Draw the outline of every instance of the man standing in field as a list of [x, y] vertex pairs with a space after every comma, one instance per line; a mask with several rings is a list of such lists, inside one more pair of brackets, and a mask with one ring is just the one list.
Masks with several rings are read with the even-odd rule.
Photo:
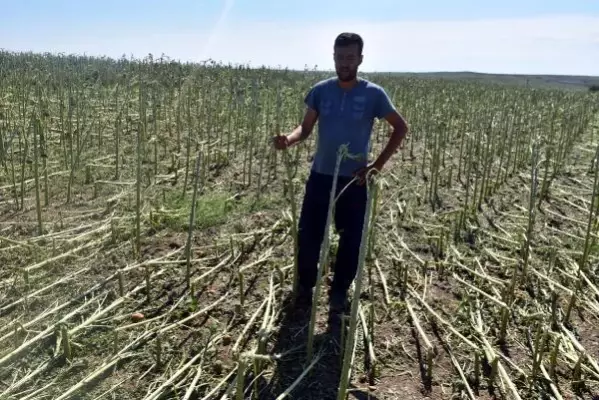
[[[347, 292], [356, 275], [367, 199], [367, 187], [365, 180], [367, 173], [380, 171], [399, 146], [408, 131], [407, 123], [397, 111], [383, 88], [356, 75], [363, 60], [363, 39], [355, 33], [342, 33], [336, 39], [334, 45], [334, 59], [337, 77], [324, 80], [313, 86], [305, 98], [307, 108], [301, 125], [288, 135], [279, 135], [274, 138], [275, 149], [282, 150], [308, 139], [318, 119], [319, 123], [319, 134], [317, 140], [317, 149], [306, 188], [299, 223], [299, 252], [298, 257], [299, 289], [296, 305], [301, 308], [311, 306], [317, 271], [320, 249], [323, 239], [338, 149], [340, 145], [347, 144], [350, 155], [360, 155], [361, 159], [346, 159], [341, 162], [337, 185], [337, 194], [349, 184], [335, 205], [334, 223], [340, 237], [330, 294], [330, 308], [333, 315], [347, 310]], [[385, 148], [374, 162], [368, 163], [369, 146], [374, 118], [384, 119], [394, 128]]]

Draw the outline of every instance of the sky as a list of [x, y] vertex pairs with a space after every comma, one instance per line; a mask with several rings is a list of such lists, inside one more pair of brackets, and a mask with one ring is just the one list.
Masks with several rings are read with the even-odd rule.
[[461, 71], [519, 74], [599, 75], [599, 0], [421, 0], [162, 0], [0, 0], [0, 50], [103, 55], [116, 58], [123, 56], [141, 58], [150, 53], [156, 58], [163, 54], [175, 60], [201, 62], [210, 59], [220, 62], [255, 66], [286, 67], [294, 69], [314, 68], [329, 70], [333, 68], [333, 41], [338, 33], [348, 31], [359, 33], [364, 39], [364, 61], [360, 69], [367, 72], [382, 71], [413, 72]]

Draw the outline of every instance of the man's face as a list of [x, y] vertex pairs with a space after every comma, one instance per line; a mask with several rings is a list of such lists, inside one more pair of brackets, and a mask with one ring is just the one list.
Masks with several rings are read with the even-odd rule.
[[362, 56], [359, 51], [358, 45], [349, 45], [351, 46], [335, 47], [334, 50], [334, 57], [335, 67], [338, 78], [342, 81], [352, 81], [357, 75], [357, 70], [362, 61]]

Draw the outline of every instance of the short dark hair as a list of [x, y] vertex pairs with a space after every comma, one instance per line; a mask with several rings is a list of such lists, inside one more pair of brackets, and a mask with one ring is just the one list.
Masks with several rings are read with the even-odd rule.
[[335, 40], [334, 47], [342, 47], [354, 45], [358, 45], [359, 52], [361, 55], [364, 45], [363, 40], [360, 35], [350, 32], [344, 32], [339, 34]]

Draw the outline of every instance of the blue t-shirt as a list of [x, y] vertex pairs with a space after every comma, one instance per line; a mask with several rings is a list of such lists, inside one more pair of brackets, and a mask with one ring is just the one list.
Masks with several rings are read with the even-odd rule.
[[345, 158], [340, 164], [339, 176], [352, 176], [355, 171], [367, 165], [371, 134], [375, 118], [381, 119], [396, 108], [383, 88], [360, 77], [352, 89], [344, 89], [339, 86], [338, 79], [334, 77], [319, 82], [311, 88], [305, 99], [306, 105], [318, 112], [319, 116], [318, 124], [319, 130], [317, 141], [317, 149], [311, 169], [319, 174], [334, 175], [338, 149], [342, 145], [347, 143], [349, 152], [354, 155], [361, 154], [362, 160], [356, 160]]

